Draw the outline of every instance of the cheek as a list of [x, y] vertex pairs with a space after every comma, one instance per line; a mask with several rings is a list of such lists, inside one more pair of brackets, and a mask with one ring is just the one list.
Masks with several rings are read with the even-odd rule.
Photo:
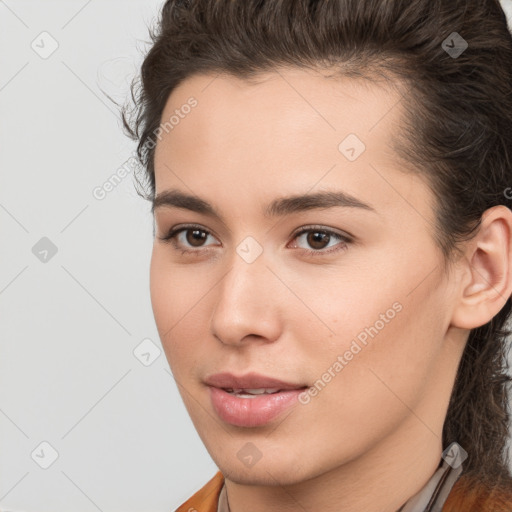
[[172, 326], [170, 317], [172, 314], [172, 307], [175, 302], [174, 297], [176, 288], [172, 278], [172, 274], [167, 270], [165, 262], [160, 250], [154, 246], [152, 254], [150, 266], [150, 294], [153, 312], [159, 333], [161, 338], [163, 333]]
[[410, 255], [408, 260], [403, 253], [395, 258], [391, 256], [384, 260], [389, 263], [385, 270], [377, 260], [366, 266], [374, 271], [352, 270], [350, 274], [331, 272], [330, 278], [302, 279], [296, 294], [307, 298], [307, 305], [317, 318], [310, 314], [298, 321], [304, 354], [315, 363], [311, 378], [320, 379], [319, 388], [325, 383], [325, 387], [333, 390], [332, 394], [326, 391], [324, 400], [332, 406], [341, 402], [356, 413], [363, 405], [401, 405], [394, 392], [407, 404], [417, 400], [421, 389], [428, 384], [429, 375], [438, 358], [443, 338], [443, 306], [445, 299], [440, 277], [435, 272], [422, 282], [423, 278], [435, 267], [435, 261], [426, 259], [420, 268], [416, 259]]
[[[349, 349], [353, 339], [357, 338], [362, 346], [373, 339], [372, 334], [378, 333], [374, 338], [382, 338], [384, 333], [389, 330], [389, 326], [403, 313], [402, 296], [399, 289], [388, 276], [382, 283], [378, 281], [382, 278], [381, 273], [373, 272], [350, 265], [350, 267], [328, 268], [302, 275], [300, 280], [294, 282], [294, 292], [301, 299], [293, 309], [289, 308], [288, 313], [294, 314], [294, 321], [290, 323], [301, 327], [296, 333], [297, 340], [314, 341], [314, 349], [318, 351], [315, 359], [320, 362], [321, 354], [328, 355], [332, 360], [332, 355], [342, 354]], [[374, 269], [377, 267], [367, 266]]]
[[166, 260], [163, 249], [155, 247], [152, 254], [150, 269], [150, 293], [153, 313], [161, 342], [171, 367], [172, 368], [178, 346], [173, 340], [176, 332], [179, 328], [179, 319], [184, 316], [183, 306], [186, 301], [183, 295], [184, 291], [181, 272], [175, 272]]
[[340, 339], [336, 350], [331, 353], [330, 361], [337, 361], [338, 354], [342, 356], [341, 368], [332, 388], [333, 392], [326, 396], [326, 405], [339, 407], [343, 418], [347, 415], [364, 416], [369, 420], [367, 425], [374, 425], [380, 422], [383, 415], [387, 415], [390, 421], [396, 421], [417, 405], [430, 387], [441, 349], [442, 335], [439, 323], [433, 320], [432, 311], [438, 306], [432, 295], [425, 293], [407, 297], [397, 294], [396, 309], [390, 308], [387, 301], [381, 301], [381, 307], [372, 306], [368, 320], [361, 325], [354, 326], [351, 334]]
[[194, 289], [194, 277], [192, 267], [181, 267], [172, 263], [167, 253], [166, 247], [155, 246], [152, 254], [150, 268], [150, 296], [156, 323], [161, 334], [169, 331], [193, 306], [199, 300], [198, 291]]
[[170, 263], [164, 248], [154, 247], [150, 267], [150, 292], [153, 314], [162, 345], [174, 375], [181, 368], [196, 368], [198, 356], [204, 348], [204, 343], [207, 335], [204, 331], [205, 319], [209, 317], [209, 296], [205, 294], [208, 289], [207, 284], [204, 279], [200, 280], [201, 285], [198, 284], [197, 272], [192, 265], [179, 267]]

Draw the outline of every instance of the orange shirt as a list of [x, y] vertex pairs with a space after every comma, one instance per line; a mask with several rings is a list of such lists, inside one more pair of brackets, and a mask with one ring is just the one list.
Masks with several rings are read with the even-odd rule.
[[217, 512], [218, 501], [220, 493], [224, 484], [224, 477], [219, 470], [203, 487], [177, 509], [175, 512]]
[[[512, 491], [503, 486], [495, 488], [482, 484], [474, 477], [463, 475], [449, 489], [441, 484], [434, 494], [445, 494], [446, 501], [442, 505], [442, 512], [512, 512]], [[224, 477], [219, 470], [205, 485], [174, 512], [218, 512], [219, 497], [224, 485]], [[409, 500], [400, 510], [404, 512], [411, 510], [417, 511], [440, 510], [432, 500], [427, 506], [420, 503], [418, 498], [422, 495], [426, 496], [430, 492], [426, 492], [428, 487], [428, 483], [417, 495]], [[446, 475], [439, 470], [438, 476]]]

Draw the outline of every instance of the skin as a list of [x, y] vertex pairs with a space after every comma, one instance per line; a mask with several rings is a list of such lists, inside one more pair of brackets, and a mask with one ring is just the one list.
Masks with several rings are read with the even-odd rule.
[[[155, 157], [156, 194], [171, 188], [194, 194], [213, 204], [225, 221], [181, 208], [162, 206], [155, 209], [155, 236], [150, 275], [152, 307], [166, 356], [191, 419], [213, 460], [224, 475], [231, 512], [262, 512], [307, 510], [393, 512], [421, 489], [437, 469], [444, 447], [440, 437], [456, 372], [470, 329], [483, 325], [499, 312], [512, 292], [511, 265], [512, 214], [505, 206], [486, 210], [478, 236], [466, 244], [464, 256], [446, 273], [442, 270], [443, 257], [432, 236], [435, 198], [423, 179], [407, 170], [390, 147], [403, 113], [397, 89], [358, 80], [325, 78], [320, 72], [283, 68], [263, 75], [257, 85], [226, 75], [196, 75], [182, 82], [169, 97], [162, 118], [167, 119], [193, 95], [199, 104], [157, 143]], [[228, 425], [215, 414], [204, 377], [226, 370], [239, 375], [252, 371], [312, 387], [365, 327], [372, 326], [396, 301], [403, 307], [307, 405], [297, 404], [271, 423], [254, 429]], [[373, 206], [375, 212], [357, 208], [332, 207], [268, 218], [263, 215], [264, 207], [278, 196], [340, 189]], [[179, 235], [175, 242], [179, 248], [161, 240], [173, 226], [195, 223], [210, 234], [201, 242]], [[294, 238], [296, 229], [313, 224], [354, 238], [346, 244], [335, 237], [316, 245], [306, 234]], [[352, 163], [337, 148], [350, 132], [365, 142], [366, 150]], [[252, 236], [264, 250], [250, 265], [235, 250], [248, 235]], [[261, 459], [249, 468], [236, 455], [250, 441], [261, 452]], [[182, 255], [180, 247], [200, 252]], [[342, 250], [321, 254], [336, 246]], [[318, 252], [307, 257], [306, 249]]]

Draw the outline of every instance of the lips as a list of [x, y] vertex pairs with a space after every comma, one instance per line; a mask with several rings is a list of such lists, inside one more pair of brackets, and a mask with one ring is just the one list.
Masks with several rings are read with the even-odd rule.
[[208, 386], [209, 393], [212, 407], [218, 417], [225, 422], [234, 426], [250, 428], [263, 426], [275, 420], [281, 416], [284, 411], [299, 403], [298, 397], [303, 391], [303, 389], [293, 389], [283, 390], [272, 394], [252, 395], [235, 395], [213, 386]]
[[209, 376], [204, 379], [205, 383], [210, 386], [226, 390], [241, 390], [246, 391], [257, 390], [274, 391], [304, 389], [307, 385], [300, 383], [295, 383], [287, 382], [271, 377], [269, 377], [253, 372], [240, 376], [236, 376], [227, 372], [215, 374]]
[[230, 373], [226, 372], [208, 376], [203, 380], [208, 386], [212, 406], [218, 417], [227, 423], [240, 427], [253, 427], [262, 426], [276, 419], [286, 410], [298, 403], [298, 397], [307, 386], [303, 384], [284, 381], [252, 372], [241, 376], [236, 376]]

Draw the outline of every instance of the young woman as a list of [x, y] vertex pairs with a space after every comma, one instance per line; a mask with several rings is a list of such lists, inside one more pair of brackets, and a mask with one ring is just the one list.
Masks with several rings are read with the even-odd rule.
[[157, 326], [170, 366], [191, 420], [220, 471], [177, 510], [206, 512], [341, 511], [345, 512], [512, 511], [512, 487], [507, 448], [509, 428], [506, 322], [511, 310], [512, 272], [512, 38], [498, 0], [170, 0], [165, 3], [138, 81], [134, 82], [135, 118], [123, 109], [124, 126], [136, 141], [155, 218], [155, 237], [151, 268], [151, 298]]

